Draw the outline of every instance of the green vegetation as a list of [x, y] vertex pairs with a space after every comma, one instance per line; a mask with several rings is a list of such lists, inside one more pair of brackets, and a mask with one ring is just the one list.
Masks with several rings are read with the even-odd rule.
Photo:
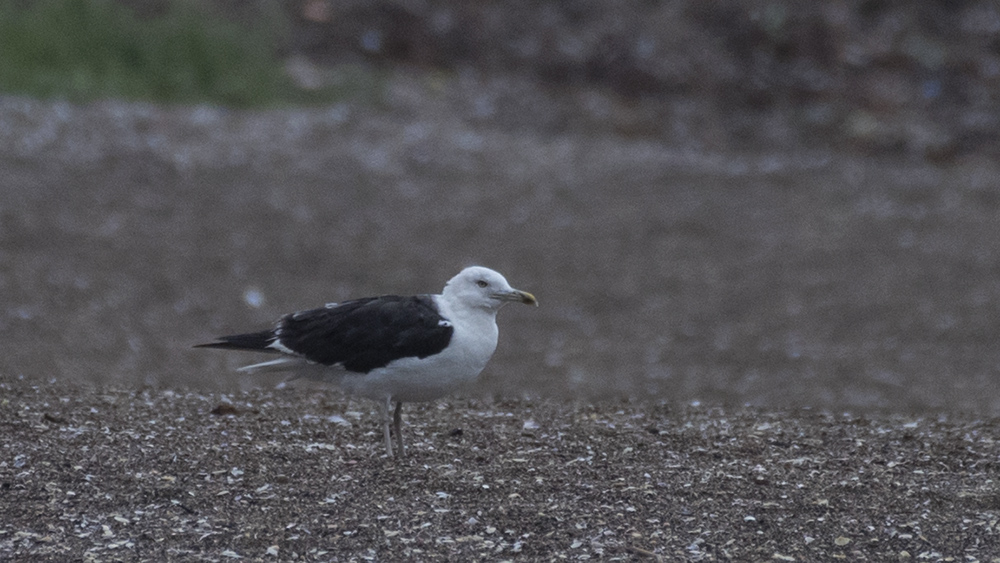
[[173, 1], [163, 14], [141, 18], [124, 5], [108, 0], [0, 0], [0, 91], [46, 98], [59, 97], [79, 101], [110, 97], [177, 103], [213, 103], [238, 107], [273, 105], [284, 102], [307, 102], [338, 97], [330, 90], [307, 92], [296, 89], [282, 69], [281, 61], [276, 57], [276, 47], [281, 35], [280, 18], [269, 18], [268, 27], [239, 25], [208, 12], [204, 2]]

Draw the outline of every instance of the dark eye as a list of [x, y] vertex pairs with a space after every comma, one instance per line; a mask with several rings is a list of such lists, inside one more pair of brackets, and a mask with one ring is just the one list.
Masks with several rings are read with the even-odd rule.
[[486, 288], [488, 285], [488, 283], [484, 280], [478, 280], [476, 283], [478, 287], [482, 288]]

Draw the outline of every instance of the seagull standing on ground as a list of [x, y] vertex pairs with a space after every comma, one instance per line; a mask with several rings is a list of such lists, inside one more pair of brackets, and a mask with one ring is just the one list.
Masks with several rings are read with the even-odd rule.
[[473, 266], [463, 270], [449, 281], [440, 295], [384, 296], [358, 299], [285, 315], [272, 330], [218, 337], [215, 342], [194, 346], [281, 354], [280, 358], [239, 368], [241, 372], [292, 371], [298, 376], [337, 384], [347, 392], [379, 401], [384, 407], [384, 438], [387, 455], [393, 457], [389, 415], [393, 402], [392, 424], [399, 456], [404, 454], [401, 426], [401, 403], [434, 400], [475, 379], [483, 369], [495, 350], [498, 337], [496, 314], [509, 301], [538, 306], [532, 294], [512, 288], [501, 274], [485, 267]]

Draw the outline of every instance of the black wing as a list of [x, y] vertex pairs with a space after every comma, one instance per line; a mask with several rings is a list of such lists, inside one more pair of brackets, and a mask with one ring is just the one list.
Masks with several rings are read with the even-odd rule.
[[441, 352], [450, 342], [453, 332], [452, 324], [440, 315], [431, 296], [383, 296], [350, 301], [287, 315], [279, 323], [273, 335], [278, 343], [310, 361], [326, 365], [342, 364], [349, 371], [365, 373], [405, 357], [424, 358]]

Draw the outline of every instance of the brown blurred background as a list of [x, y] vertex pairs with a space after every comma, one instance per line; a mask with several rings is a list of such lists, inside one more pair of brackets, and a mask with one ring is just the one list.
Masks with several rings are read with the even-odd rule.
[[[238, 111], [209, 106], [183, 107], [109, 101], [79, 104], [0, 97], [0, 334], [5, 342], [0, 377], [213, 389], [276, 384], [281, 378], [242, 380], [231, 371], [240, 360], [188, 347], [218, 334], [263, 326], [289, 311], [367, 294], [435, 292], [461, 267], [475, 262], [501, 270], [514, 285], [539, 296], [540, 309], [508, 308], [501, 313], [501, 345], [474, 393], [594, 398], [627, 395], [674, 401], [856, 409], [1000, 411], [998, 388], [1000, 275], [997, 162], [1000, 70], [1000, 8], [993, 2], [328, 2], [281, 3], [291, 28], [280, 50], [290, 72], [306, 88], [348, 65], [376, 72], [385, 80], [377, 95], [320, 107]], [[259, 3], [221, 2], [222, 11], [238, 21], [259, 17]], [[135, 2], [154, 14], [160, 3]]]

